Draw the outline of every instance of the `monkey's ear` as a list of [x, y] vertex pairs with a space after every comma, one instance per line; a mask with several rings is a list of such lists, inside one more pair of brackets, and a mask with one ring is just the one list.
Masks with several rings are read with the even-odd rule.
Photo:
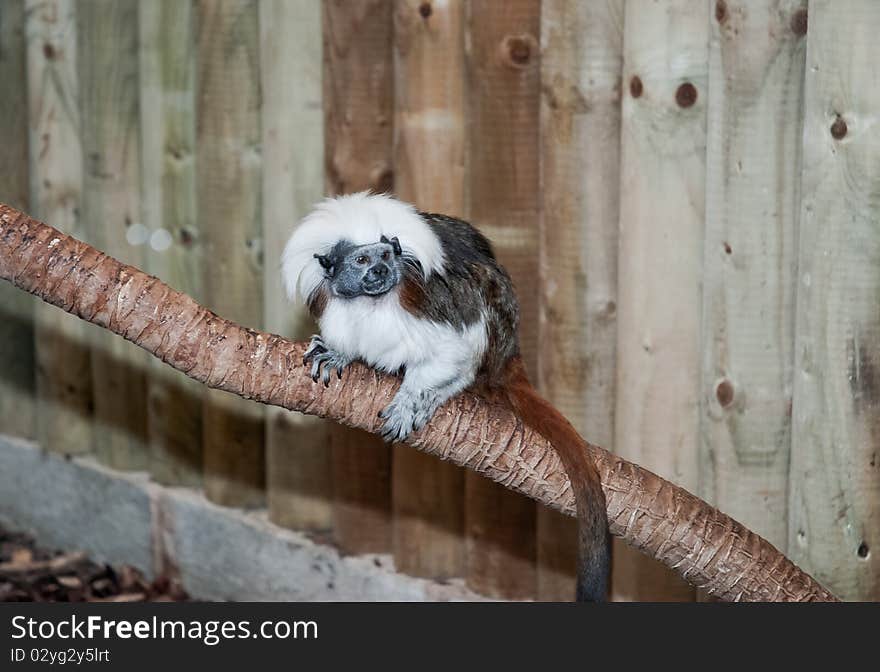
[[325, 255], [313, 254], [314, 258], [318, 260], [319, 264], [327, 271], [330, 271], [333, 267], [333, 262], [329, 255]]
[[395, 253], [395, 255], [400, 256], [402, 253], [402, 248], [399, 242], [398, 236], [389, 240], [386, 236], [382, 235], [380, 239], [380, 242], [391, 245]]

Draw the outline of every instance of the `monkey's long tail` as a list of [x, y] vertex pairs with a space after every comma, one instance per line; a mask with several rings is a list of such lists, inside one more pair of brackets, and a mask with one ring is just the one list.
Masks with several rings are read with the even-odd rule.
[[587, 451], [587, 444], [567, 419], [537, 392], [528, 380], [521, 360], [515, 358], [510, 361], [507, 379], [511, 405], [524, 422], [547, 439], [560, 457], [571, 482], [576, 504], [578, 527], [578, 568], [576, 601], [603, 602], [607, 599], [610, 568], [610, 543], [604, 495], [597, 470]]

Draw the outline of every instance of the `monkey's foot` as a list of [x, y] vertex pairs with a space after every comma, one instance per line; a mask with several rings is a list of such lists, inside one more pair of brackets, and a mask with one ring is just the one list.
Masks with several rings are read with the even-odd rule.
[[343, 370], [350, 364], [350, 359], [341, 353], [328, 349], [324, 343], [320, 335], [314, 335], [311, 340], [310, 345], [303, 357], [303, 364], [311, 363], [311, 377], [316, 383], [320, 377], [325, 387], [329, 385], [332, 370], [336, 371], [337, 377], [341, 379]]
[[412, 392], [401, 388], [389, 405], [379, 413], [379, 417], [385, 420], [381, 434], [382, 438], [389, 442], [396, 442], [404, 440], [411, 432], [416, 431], [424, 427], [433, 416], [440, 404], [439, 396], [433, 391], [427, 390]]

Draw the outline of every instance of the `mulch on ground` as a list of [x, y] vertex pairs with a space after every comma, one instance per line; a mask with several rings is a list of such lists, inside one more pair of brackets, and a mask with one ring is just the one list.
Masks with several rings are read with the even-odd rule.
[[176, 582], [161, 576], [150, 582], [136, 569], [124, 565], [115, 567], [94, 562], [80, 551], [48, 550], [38, 547], [29, 535], [0, 529], [0, 602], [132, 602], [155, 601], [187, 601], [187, 596]]

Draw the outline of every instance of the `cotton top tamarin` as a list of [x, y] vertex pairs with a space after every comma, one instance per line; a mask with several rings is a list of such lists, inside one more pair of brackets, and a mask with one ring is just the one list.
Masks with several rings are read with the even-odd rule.
[[289, 297], [303, 299], [320, 326], [320, 334], [313, 337], [305, 356], [314, 379], [329, 384], [333, 370], [338, 374], [355, 359], [382, 371], [404, 377], [392, 402], [381, 413], [384, 439], [395, 442], [422, 428], [446, 400], [466, 389], [512, 408], [523, 422], [547, 438], [560, 457], [571, 481], [578, 511], [580, 552], [577, 593], [578, 600], [600, 601], [606, 598], [609, 563], [609, 544], [604, 497], [596, 470], [586, 451], [587, 446], [568, 421], [534, 390], [527, 378], [520, 357], [518, 339], [519, 308], [511, 279], [495, 258], [490, 242], [469, 223], [443, 215], [423, 213], [389, 196], [364, 192], [325, 200], [303, 219], [287, 243], [282, 258], [282, 275]]

